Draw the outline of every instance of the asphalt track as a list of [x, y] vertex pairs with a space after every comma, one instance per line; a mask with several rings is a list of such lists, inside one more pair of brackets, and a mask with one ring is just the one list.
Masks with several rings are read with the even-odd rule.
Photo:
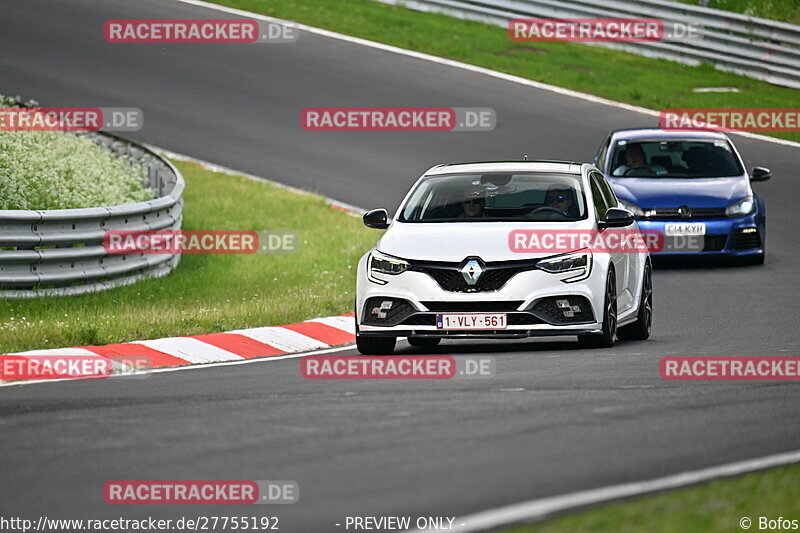
[[[140, 380], [86, 381], [2, 388], [0, 397], [0, 516], [67, 518], [277, 514], [284, 532], [338, 531], [346, 515], [455, 516], [534, 498], [643, 479], [800, 448], [797, 384], [774, 382], [666, 382], [658, 376], [658, 361], [665, 355], [797, 355], [799, 277], [797, 224], [800, 189], [796, 172], [799, 149], [751, 139], [736, 139], [749, 167], [763, 165], [773, 169], [773, 180], [756, 186], [768, 205], [768, 259], [764, 267], [732, 267], [702, 264], [658, 269], [654, 278], [656, 305], [653, 337], [648, 341], [619, 343], [613, 350], [581, 351], [573, 340], [445, 344], [433, 352], [457, 355], [490, 354], [497, 358], [497, 376], [480, 380], [416, 381], [319, 381], [301, 379], [298, 359], [159, 374]], [[654, 124], [651, 117], [304, 32], [294, 45], [111, 45], [102, 41], [101, 26], [109, 18], [225, 18], [219, 13], [170, 1], [29, 0], [3, 3], [0, 21], [0, 92], [35, 99], [49, 106], [134, 106], [144, 109], [145, 127], [132, 138], [321, 193], [363, 207], [395, 207], [416, 175], [437, 162], [528, 157], [588, 159], [610, 128]], [[223, 507], [109, 506], [102, 499], [102, 485], [110, 479], [288, 479], [300, 482], [301, 502], [291, 506]], [[499, 126], [489, 133], [307, 133], [299, 127], [299, 113], [306, 106], [493, 106]]]

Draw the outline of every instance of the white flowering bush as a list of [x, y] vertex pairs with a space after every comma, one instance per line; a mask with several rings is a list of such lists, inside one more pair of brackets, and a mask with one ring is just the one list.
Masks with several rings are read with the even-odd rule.
[[[131, 203], [153, 199], [153, 191], [146, 186], [147, 168], [138, 164], [131, 164], [130, 158], [117, 156], [88, 137], [62, 132], [23, 132], [0, 131], [0, 209], [10, 210], [23, 209], [35, 210], [81, 208]], [[13, 107], [19, 105], [17, 101], [0, 95], [0, 107]]]

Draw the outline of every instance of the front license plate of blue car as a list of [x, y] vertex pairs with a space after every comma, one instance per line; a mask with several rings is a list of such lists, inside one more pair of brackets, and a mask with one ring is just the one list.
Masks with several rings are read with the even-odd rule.
[[706, 234], [706, 223], [667, 223], [665, 226], [665, 236], [698, 236]]
[[446, 314], [437, 314], [437, 329], [454, 330], [469, 330], [492, 329], [505, 329], [507, 325], [507, 315], [504, 313], [489, 313], [485, 314], [477, 313], [473, 313], [455, 314], [450, 313]]

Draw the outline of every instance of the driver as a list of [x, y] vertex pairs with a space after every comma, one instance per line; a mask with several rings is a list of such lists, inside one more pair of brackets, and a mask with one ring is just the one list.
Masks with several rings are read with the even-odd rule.
[[547, 190], [545, 197], [545, 206], [535, 209], [533, 212], [549, 211], [556, 210], [563, 214], [565, 217], [569, 217], [569, 212], [572, 205], [572, 198], [571, 189], [562, 185], [553, 185]]
[[[643, 148], [641, 144], [636, 143], [634, 144], [629, 144], [625, 153], [625, 158], [626, 162], [618, 167], [612, 172], [613, 176], [626, 176], [632, 169], [641, 169], [648, 173], [654, 173], [658, 175], [667, 173], [667, 169], [659, 165], [649, 165]], [[638, 173], [636, 175], [642, 175]]]
[[481, 189], [471, 189], [465, 196], [461, 203], [462, 205], [463, 213], [458, 216], [461, 218], [474, 218], [483, 217], [484, 215], [485, 198]]

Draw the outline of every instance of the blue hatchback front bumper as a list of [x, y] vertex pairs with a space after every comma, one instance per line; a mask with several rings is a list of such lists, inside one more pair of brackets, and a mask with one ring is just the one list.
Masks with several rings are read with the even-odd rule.
[[699, 246], [693, 246], [690, 251], [682, 250], [673, 251], [665, 249], [661, 251], [652, 250], [650, 254], [659, 255], [717, 255], [740, 256], [765, 254], [765, 217], [758, 212], [747, 216], [734, 218], [696, 219], [692, 220], [668, 219], [649, 220], [645, 218], [637, 220], [640, 230], [645, 231], [657, 231], [664, 235], [666, 225], [672, 223], [703, 223], [706, 227], [705, 236], [696, 238]]

